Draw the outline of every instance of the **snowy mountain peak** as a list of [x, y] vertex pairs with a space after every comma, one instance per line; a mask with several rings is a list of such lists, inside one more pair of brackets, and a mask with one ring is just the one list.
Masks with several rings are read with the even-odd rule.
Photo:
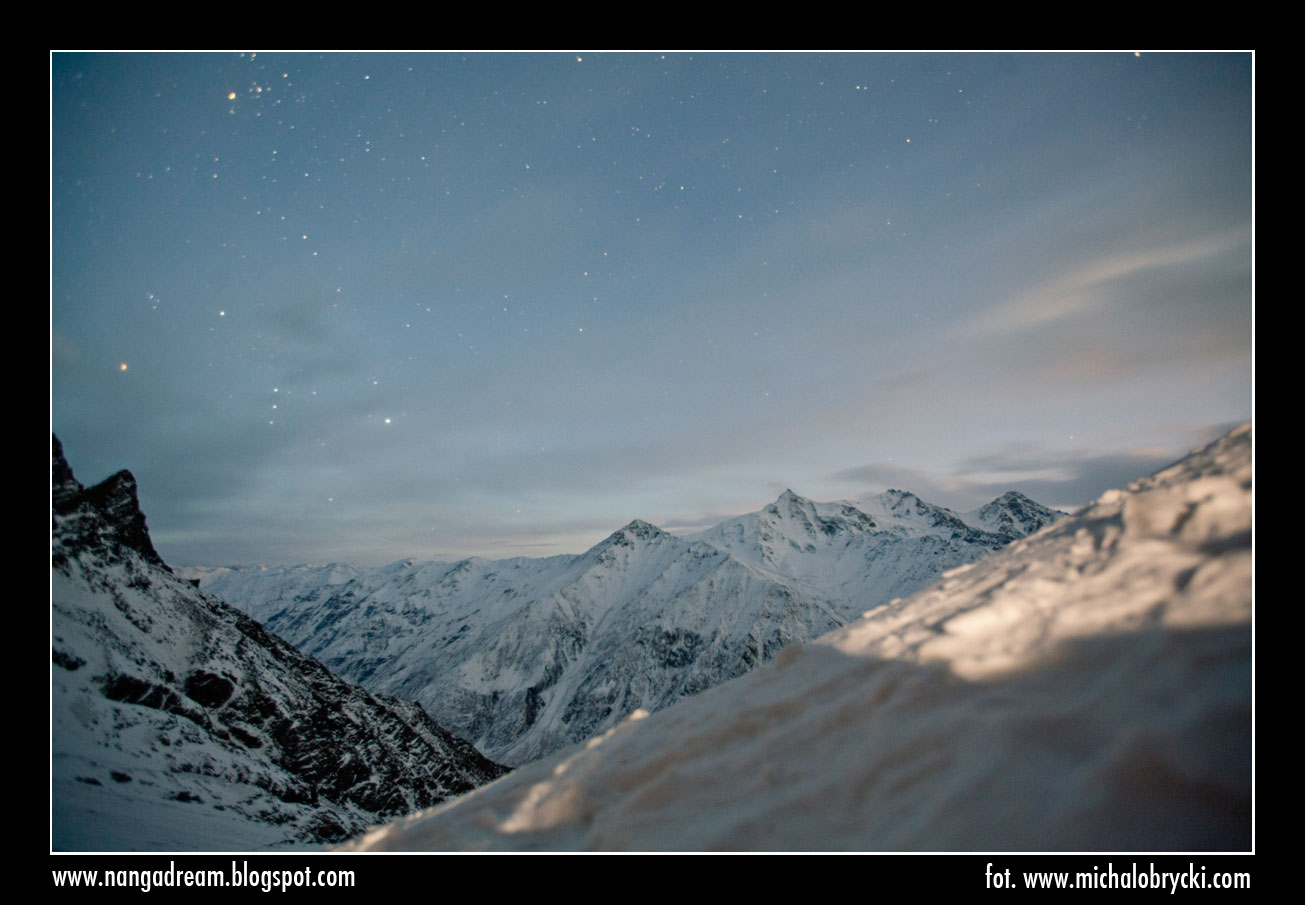
[[1026, 536], [1063, 518], [1065, 513], [1041, 505], [1018, 491], [1009, 491], [976, 510], [964, 514], [960, 517], [971, 526], [997, 534], [1010, 540]]
[[51, 477], [53, 506], [56, 512], [66, 513], [77, 507], [83, 488], [76, 479], [64, 456], [61, 443], [56, 436], [52, 435], [52, 472]]
[[636, 518], [610, 536], [601, 544], [626, 546], [637, 540], [646, 541], [658, 541], [675, 538], [673, 536], [654, 525], [641, 519]]
[[990, 546], [995, 539], [982, 537], [956, 513], [949, 509], [926, 502], [913, 492], [891, 489], [883, 493], [871, 495], [856, 502], [858, 507], [868, 513], [888, 530], [910, 536], [929, 534], [948, 536]]
[[87, 490], [77, 481], [63, 454], [62, 446], [57, 437], [52, 435], [52, 498], [56, 514], [73, 515], [81, 506], [88, 506], [99, 518], [90, 517], [88, 512], [84, 518], [73, 520], [80, 529], [78, 540], [82, 547], [103, 545], [134, 550], [154, 566], [170, 571], [153, 546], [148, 531], [145, 517], [139, 506], [136, 480], [130, 471], [122, 470]]
[[809, 524], [818, 518], [817, 509], [817, 504], [813, 501], [796, 493], [790, 489], [786, 489], [775, 501], [764, 508], [763, 512], [775, 516], [796, 518]]
[[833, 540], [851, 535], [862, 534], [876, 530], [874, 519], [851, 504], [839, 502], [820, 503], [802, 496], [789, 489], [759, 512], [735, 518], [697, 536], [714, 543], [730, 533], [746, 523], [752, 526], [743, 529], [745, 534], [757, 533], [759, 542], [779, 540], [810, 553]]
[[146, 518], [139, 505], [137, 481], [129, 470], [121, 470], [85, 492], [89, 503], [105, 515], [106, 519], [114, 526], [117, 538], [123, 545], [139, 552], [147, 560], [158, 566], [167, 568], [162, 559], [153, 546], [146, 523]]
[[779, 508], [784, 508], [811, 502], [809, 500], [797, 494], [791, 489], [786, 489], [777, 499], [774, 505]]

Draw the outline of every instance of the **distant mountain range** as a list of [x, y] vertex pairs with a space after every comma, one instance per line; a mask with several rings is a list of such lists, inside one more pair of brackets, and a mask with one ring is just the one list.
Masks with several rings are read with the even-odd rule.
[[[1253, 840], [1252, 569], [1252, 444], [1249, 424], [1154, 475], [1107, 494], [1077, 513], [972, 564], [957, 566], [917, 595], [880, 607], [808, 645], [788, 647], [769, 664], [659, 713], [636, 712], [585, 745], [524, 766], [498, 783], [422, 817], [374, 830], [348, 846], [360, 850], [1160, 851], [1248, 851]], [[844, 550], [829, 573], [839, 588], [857, 557], [835, 538], [872, 538], [891, 523], [872, 508], [811, 503], [787, 493], [766, 510], [713, 528], [753, 558], [815, 575], [822, 550]], [[590, 553], [595, 561], [620, 548], [612, 569], [646, 551], [707, 551], [686, 541], [681, 548], [641, 525], [614, 536]], [[1025, 502], [989, 511], [987, 524], [1025, 530]], [[904, 519], [934, 522], [932, 511], [901, 495], [884, 504]], [[936, 519], [965, 537], [966, 528], [942, 514]]]
[[923, 588], [946, 571], [989, 554], [1064, 516], [1012, 492], [965, 516], [928, 503], [910, 493], [894, 490], [856, 502], [817, 503], [787, 491], [769, 506], [689, 537], [678, 537], [637, 519], [580, 555], [496, 560], [473, 558], [454, 563], [403, 561], [372, 570], [346, 565], [220, 569], [203, 572], [205, 588], [258, 620], [348, 680], [378, 692], [418, 701], [443, 724], [501, 763], [520, 764], [600, 734], [636, 710], [654, 711], [746, 673], [790, 645], [813, 639], [872, 609]]
[[419, 706], [347, 684], [242, 613], [201, 591], [166, 567], [151, 543], [132, 475], [125, 470], [88, 489], [77, 482], [55, 437], [52, 452], [51, 653], [52, 849], [62, 851], [177, 850], [249, 850], [342, 840], [379, 821], [443, 801], [499, 776], [506, 771], [436, 724]]

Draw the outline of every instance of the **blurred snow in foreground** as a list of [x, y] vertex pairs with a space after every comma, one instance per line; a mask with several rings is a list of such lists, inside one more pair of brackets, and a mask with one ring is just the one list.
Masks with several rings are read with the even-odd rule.
[[1156, 475], [1136, 482], [994, 556], [948, 573], [942, 582], [803, 647], [790, 647], [768, 666], [649, 717], [640, 712], [582, 747], [530, 765], [461, 799], [372, 831], [347, 847], [362, 850], [518, 849], [523, 850], [1246, 850], [1251, 847], [1252, 645], [1251, 434], [1248, 424]]

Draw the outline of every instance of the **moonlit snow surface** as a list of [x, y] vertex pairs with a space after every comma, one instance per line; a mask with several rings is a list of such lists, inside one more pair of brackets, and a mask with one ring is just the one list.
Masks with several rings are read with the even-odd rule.
[[1251, 848], [1252, 636], [1251, 433], [1246, 425], [1156, 475], [1105, 495], [1085, 509], [992, 557], [950, 572], [934, 587], [874, 612], [808, 645], [783, 651], [772, 664], [652, 716], [637, 712], [619, 726], [575, 749], [526, 767], [457, 801], [370, 832], [349, 847], [367, 850], [1245, 850]]

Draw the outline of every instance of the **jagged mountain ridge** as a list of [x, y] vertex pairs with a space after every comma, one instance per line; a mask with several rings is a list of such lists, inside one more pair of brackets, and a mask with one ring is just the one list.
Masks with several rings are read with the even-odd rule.
[[77, 482], [56, 437], [52, 441], [52, 848], [59, 850], [237, 850], [340, 840], [379, 820], [440, 802], [499, 776], [504, 770], [436, 724], [419, 706], [352, 687], [248, 617], [170, 572], [152, 546], [131, 473], [124, 471], [89, 489]]
[[1170, 466], [987, 558], [955, 569], [915, 596], [875, 610], [809, 645], [789, 647], [774, 662], [659, 714], [638, 713], [582, 748], [539, 760], [473, 796], [373, 831], [348, 846], [355, 850], [1024, 851], [1247, 851], [1253, 847], [1252, 443], [1248, 424]]
[[730, 519], [691, 537], [705, 541], [756, 567], [773, 571], [834, 597], [846, 620], [919, 589], [948, 569], [980, 558], [1065, 516], [1012, 491], [977, 511], [986, 514], [981, 522], [924, 501], [914, 494], [894, 489], [856, 501], [814, 502], [787, 490], [774, 502], [757, 512]]
[[790, 644], [814, 638], [871, 608], [923, 586], [946, 570], [999, 549], [1008, 538], [967, 524], [955, 514], [896, 491], [884, 494], [874, 518], [849, 503], [814, 503], [788, 491], [767, 508], [684, 539], [637, 519], [581, 555], [493, 561], [476, 558], [450, 563], [403, 561], [372, 570], [343, 565], [223, 571], [206, 585], [351, 681], [422, 703], [437, 719], [497, 760], [516, 765], [602, 732], [636, 709], [652, 711], [741, 675]]

